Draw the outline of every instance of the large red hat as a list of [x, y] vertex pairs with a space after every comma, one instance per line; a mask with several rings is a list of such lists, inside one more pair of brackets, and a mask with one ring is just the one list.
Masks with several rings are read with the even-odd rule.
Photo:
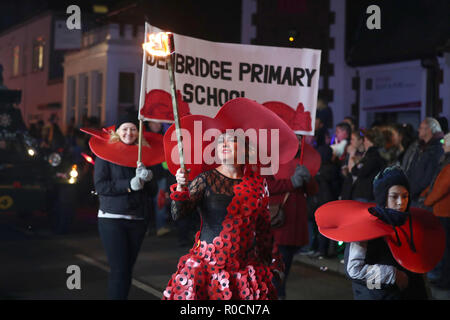
[[[327, 203], [318, 208], [315, 213], [316, 221], [320, 233], [333, 240], [346, 242], [363, 241], [385, 237], [392, 254], [398, 263], [408, 270], [418, 273], [424, 273], [432, 270], [442, 257], [445, 247], [445, 232], [438, 219], [431, 213], [423, 209], [411, 208], [409, 217], [403, 225], [396, 227], [396, 232], [392, 226], [384, 222], [369, 212], [368, 208], [375, 207], [376, 203], [366, 203], [350, 200], [340, 200]], [[411, 220], [412, 239], [411, 243], [410, 218]], [[399, 235], [400, 244], [397, 238], [396, 233]]]
[[297, 131], [312, 131], [312, 120], [311, 115], [309, 111], [305, 111], [304, 105], [300, 102], [295, 110], [288, 105], [282, 102], [276, 101], [269, 101], [262, 104], [275, 113], [281, 118], [290, 126], [292, 130]]
[[[172, 101], [172, 97], [171, 94], [163, 90], [158, 89], [154, 89], [146, 93], [144, 105], [141, 109], [140, 112], [141, 115], [148, 119], [157, 120], [165, 122], [173, 122], [174, 120]], [[190, 114], [190, 109], [188, 104], [182, 98], [180, 91], [178, 89], [177, 93], [177, 97], [179, 117], [185, 116]]]
[[[128, 167], [137, 167], [138, 153], [138, 145], [128, 145], [119, 141], [113, 143], [109, 142], [110, 136], [110, 131], [115, 129], [115, 125], [101, 130], [86, 128], [81, 128], [80, 130], [91, 135], [89, 142], [90, 149], [96, 156], [116, 164]], [[142, 145], [142, 153], [141, 162], [146, 166], [152, 166], [164, 162], [163, 140], [163, 136], [160, 134], [149, 132], [143, 132], [143, 138], [148, 142], [149, 146]]]
[[[270, 101], [263, 103], [263, 105], [278, 115], [281, 119], [287, 123], [292, 130], [297, 131], [295, 130], [310, 131], [311, 129], [311, 119], [310, 112], [304, 112], [304, 107], [302, 103], [298, 104], [296, 111], [286, 104], [278, 101]], [[319, 170], [321, 165], [321, 157], [314, 147], [305, 142], [303, 152], [303, 164], [308, 170], [312, 176], [315, 176]], [[290, 177], [294, 172], [297, 165], [300, 165], [300, 158], [296, 158], [283, 166], [289, 167], [285, 170], [281, 170], [275, 177], [278, 179], [285, 179]]]
[[[186, 168], [191, 170], [190, 177], [192, 180], [197, 175], [202, 172], [218, 166], [217, 162], [209, 164], [203, 163], [202, 154], [209, 154], [211, 144], [214, 138], [208, 141], [203, 141], [203, 134], [208, 130], [216, 130], [216, 133], [224, 133], [228, 129], [236, 130], [241, 129], [245, 132], [249, 129], [255, 129], [257, 133], [256, 137], [259, 142], [261, 138], [267, 138], [266, 144], [257, 143], [258, 149], [258, 153], [261, 149], [263, 155], [273, 156], [271, 148], [271, 129], [277, 129], [279, 139], [276, 147], [279, 149], [278, 159], [280, 164], [289, 162], [295, 155], [298, 149], [298, 141], [295, 135], [288, 125], [267, 108], [252, 100], [245, 98], [236, 98], [225, 103], [214, 118], [200, 115], [192, 115], [184, 117], [180, 119], [180, 126], [182, 130], [184, 152], [186, 160]], [[179, 166], [179, 156], [175, 132], [175, 126], [171, 125], [164, 136], [164, 146], [167, 164], [171, 173], [175, 174]], [[249, 137], [250, 144], [258, 142]], [[195, 133], [196, 122], [197, 120], [197, 131]], [[191, 160], [186, 157], [192, 155]], [[263, 134], [261, 129], [266, 129]], [[197, 159], [194, 159], [194, 155], [197, 155]], [[259, 157], [257, 162], [261, 164]], [[198, 124], [201, 123], [201, 129]]]

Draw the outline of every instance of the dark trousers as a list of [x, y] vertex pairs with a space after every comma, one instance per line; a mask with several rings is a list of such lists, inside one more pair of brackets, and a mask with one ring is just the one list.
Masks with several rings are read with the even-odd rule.
[[98, 218], [98, 224], [99, 234], [105, 250], [110, 268], [108, 280], [108, 294], [110, 299], [115, 300], [123, 300], [127, 299], [131, 283], [133, 268], [146, 232], [147, 226], [147, 222], [143, 220], [132, 220], [103, 218]]
[[273, 281], [275, 286], [277, 290], [278, 296], [281, 300], [286, 298], [286, 283], [290, 270], [294, 255], [298, 252], [301, 247], [297, 246], [283, 245], [278, 245], [278, 248], [283, 260], [285, 268], [283, 281]]

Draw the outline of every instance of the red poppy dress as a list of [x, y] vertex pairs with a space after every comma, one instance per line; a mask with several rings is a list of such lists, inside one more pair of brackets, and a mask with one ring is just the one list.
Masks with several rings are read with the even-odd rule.
[[257, 173], [247, 169], [242, 179], [231, 179], [215, 170], [200, 173], [190, 184], [188, 192], [172, 192], [172, 215], [175, 220], [181, 215], [200, 209], [202, 223], [193, 247], [188, 254], [180, 258], [176, 271], [172, 276], [163, 294], [163, 300], [258, 300], [277, 299], [276, 291], [272, 283], [273, 270], [283, 271], [282, 261], [274, 243], [270, 225], [270, 214], [267, 207], [268, 201], [267, 187], [264, 179]]

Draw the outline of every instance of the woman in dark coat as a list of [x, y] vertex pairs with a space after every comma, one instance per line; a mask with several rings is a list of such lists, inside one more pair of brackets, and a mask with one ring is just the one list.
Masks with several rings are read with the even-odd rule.
[[[95, 162], [94, 177], [95, 190], [99, 196], [98, 226], [101, 240], [105, 249], [110, 267], [108, 293], [110, 299], [127, 299], [131, 283], [133, 268], [148, 226], [151, 196], [156, 194], [156, 185], [152, 179], [152, 172], [140, 164], [137, 169], [118, 165], [98, 157]], [[116, 123], [117, 130], [111, 133], [111, 142], [131, 145], [136, 143], [138, 134], [136, 117], [124, 117]]]
[[351, 199], [366, 202], [374, 201], [374, 197], [372, 187], [372, 182], [377, 173], [386, 166], [386, 162], [381, 156], [378, 150], [382, 142], [382, 136], [380, 131], [375, 127], [364, 132], [364, 144], [366, 152], [360, 162], [356, 163], [352, 167], [348, 166], [354, 181], [351, 188]]

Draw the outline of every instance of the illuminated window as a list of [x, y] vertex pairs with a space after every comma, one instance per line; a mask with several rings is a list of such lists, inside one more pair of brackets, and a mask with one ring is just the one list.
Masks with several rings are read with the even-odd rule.
[[44, 50], [45, 42], [41, 39], [43, 38], [39, 38], [34, 42], [33, 47], [33, 58], [32, 65], [33, 71], [37, 71], [45, 69], [44, 68]]
[[19, 46], [15, 46], [13, 50], [13, 68], [12, 72], [13, 76], [18, 76], [19, 74], [20, 53], [20, 48]]

